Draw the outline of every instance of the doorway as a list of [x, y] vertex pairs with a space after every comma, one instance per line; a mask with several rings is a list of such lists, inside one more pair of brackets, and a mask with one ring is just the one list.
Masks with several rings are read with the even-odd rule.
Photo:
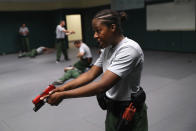
[[82, 30], [81, 19], [81, 15], [79, 14], [70, 14], [72, 15], [68, 15], [64, 16], [66, 17], [67, 30], [71, 30], [75, 31], [75, 34], [69, 35], [68, 38], [69, 43], [69, 47], [73, 47], [73, 44], [70, 44], [76, 40], [82, 40]]

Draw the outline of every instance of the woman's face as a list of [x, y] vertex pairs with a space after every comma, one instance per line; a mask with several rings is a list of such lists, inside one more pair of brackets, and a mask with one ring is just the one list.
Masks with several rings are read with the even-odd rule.
[[114, 39], [114, 35], [113, 35], [115, 30], [114, 29], [111, 25], [111, 27], [105, 26], [107, 25], [102, 24], [102, 21], [98, 19], [93, 19], [92, 24], [92, 25], [94, 32], [94, 38], [98, 40], [96, 41], [98, 41], [101, 48], [104, 48], [112, 44]]

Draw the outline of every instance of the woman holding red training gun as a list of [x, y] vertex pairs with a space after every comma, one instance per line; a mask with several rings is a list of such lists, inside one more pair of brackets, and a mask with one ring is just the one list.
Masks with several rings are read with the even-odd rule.
[[[99, 43], [100, 47], [104, 49], [100, 56], [97, 60], [92, 68], [87, 72], [81, 75], [76, 79], [71, 81], [60, 87], [53, 90], [48, 97], [47, 103], [57, 106], [62, 100], [70, 98], [85, 97], [96, 95], [104, 92], [105, 98], [110, 102], [106, 104], [107, 113], [105, 124], [105, 131], [117, 131], [116, 127], [121, 118], [124, 111], [126, 107], [125, 106], [127, 102], [131, 101], [133, 92], [136, 94], [142, 90], [140, 86], [140, 82], [141, 74], [143, 66], [144, 58], [143, 52], [138, 43], [126, 37], [122, 34], [121, 23], [126, 17], [126, 13], [119, 13], [115, 11], [109, 10], [102, 10], [96, 14], [92, 21], [92, 26], [95, 32], [94, 37]], [[148, 131], [147, 108], [145, 102], [143, 101], [139, 108], [136, 107], [136, 112], [131, 122], [124, 126], [123, 131]], [[103, 73], [102, 78], [98, 81], [92, 81], [96, 78]]]

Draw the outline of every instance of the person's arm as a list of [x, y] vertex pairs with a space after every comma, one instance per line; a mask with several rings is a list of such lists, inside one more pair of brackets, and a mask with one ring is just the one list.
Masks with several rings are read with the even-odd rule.
[[25, 34], [28, 35], [29, 35], [29, 30], [26, 26], [26, 29]]
[[108, 90], [116, 83], [120, 80], [120, 77], [114, 73], [108, 70], [103, 74], [103, 75], [99, 81], [92, 82], [90, 83], [75, 89], [62, 92], [63, 97], [64, 99], [68, 98], [85, 97], [92, 96], [97, 94]]
[[76, 67], [70, 66], [69, 67], [65, 67], [64, 69], [64, 73], [65, 72], [69, 70], [72, 70]]
[[79, 51], [77, 55], [78, 58], [82, 59], [86, 52], [84, 48], [83, 46], [82, 48], [82, 44], [79, 49]]
[[43, 49], [43, 53], [46, 54], [48, 54], [54, 52], [54, 49], [52, 48], [44, 47]]
[[77, 55], [78, 58], [82, 58], [85, 54], [85, 52], [79, 52]]
[[[120, 80], [120, 77], [114, 73], [108, 70], [103, 74], [101, 80], [89, 83], [89, 84], [84, 85], [79, 88], [74, 89], [66, 91], [58, 92], [56, 92], [52, 94], [48, 97], [48, 103], [52, 105], [57, 105], [64, 99], [70, 98], [85, 97], [92, 96], [102, 92], [105, 91], [109, 90], [110, 88]], [[78, 81], [74, 81], [77, 83], [75, 86], [77, 86], [78, 83]], [[83, 80], [80, 78], [76, 80]], [[73, 82], [72, 84], [74, 84]]]
[[18, 33], [21, 34], [21, 29], [20, 27]]
[[77, 78], [67, 83], [62, 86], [57, 88], [57, 90], [64, 91], [76, 88], [86, 84], [92, 81], [99, 76], [102, 72], [102, 68], [97, 66], [93, 66], [90, 70], [82, 74]]
[[75, 31], [71, 31], [64, 29], [66, 28], [61, 27], [60, 30], [61, 31], [65, 33], [66, 35], [70, 35], [75, 33]]
[[57, 27], [57, 31], [58, 30], [65, 33], [66, 35], [72, 32], [65, 29], [65, 28], [59, 25]]
[[22, 35], [23, 35], [21, 27], [19, 29], [19, 34]]
[[68, 35], [74, 34], [76, 32], [74, 31], [70, 31], [66, 30], [65, 34]]

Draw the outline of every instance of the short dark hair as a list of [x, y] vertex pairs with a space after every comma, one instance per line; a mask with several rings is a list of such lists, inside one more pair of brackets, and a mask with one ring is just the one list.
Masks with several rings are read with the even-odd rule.
[[94, 19], [98, 19], [102, 20], [102, 24], [104, 24], [109, 27], [113, 24], [115, 24], [117, 28], [117, 32], [118, 30], [121, 34], [122, 32], [121, 23], [127, 19], [127, 14], [124, 12], [119, 12], [108, 9], [104, 9], [106, 10], [103, 10], [97, 13], [94, 17]]
[[80, 40], [76, 40], [75, 42], [74, 40], [74, 44], [78, 44], [82, 42]]
[[65, 20], [60, 20], [60, 24], [62, 22], [65, 22]]

